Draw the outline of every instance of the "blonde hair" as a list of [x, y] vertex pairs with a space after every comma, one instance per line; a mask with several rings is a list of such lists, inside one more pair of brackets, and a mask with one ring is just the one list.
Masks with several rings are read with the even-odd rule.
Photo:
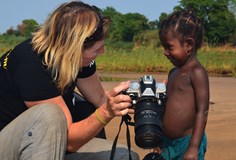
[[[45, 22], [33, 35], [32, 44], [33, 44], [33, 48], [39, 55], [43, 55], [43, 62], [47, 69], [51, 71], [53, 78], [62, 94], [67, 86], [68, 85], [73, 83], [76, 79], [79, 71], [82, 66], [82, 56], [84, 49], [92, 46], [95, 42], [95, 40], [86, 41], [87, 38], [92, 36], [96, 31], [99, 23], [102, 23], [102, 28], [99, 39], [96, 39], [96, 41], [104, 39], [107, 33], [107, 26], [103, 18], [94, 6], [89, 5], [79, 1], [71, 1], [73, 2], [64, 3], [57, 8], [48, 18]], [[90, 45], [85, 46], [85, 42]]]

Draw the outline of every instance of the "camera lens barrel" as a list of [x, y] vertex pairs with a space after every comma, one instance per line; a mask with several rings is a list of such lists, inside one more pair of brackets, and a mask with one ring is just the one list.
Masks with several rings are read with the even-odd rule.
[[135, 113], [134, 117], [135, 123], [135, 141], [136, 145], [142, 148], [146, 149], [158, 147], [161, 144], [162, 140], [161, 141], [162, 133], [162, 119], [161, 106], [160, 107], [155, 99], [144, 98], [139, 100], [135, 106]]

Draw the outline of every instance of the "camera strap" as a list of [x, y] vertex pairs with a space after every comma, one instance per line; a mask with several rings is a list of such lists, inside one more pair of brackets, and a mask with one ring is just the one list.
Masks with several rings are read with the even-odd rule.
[[123, 115], [120, 123], [118, 132], [113, 143], [110, 157], [110, 160], [113, 160], [114, 158], [116, 147], [118, 139], [121, 129], [123, 122], [125, 122], [126, 126], [126, 133], [127, 145], [129, 153], [129, 160], [132, 160], [131, 153], [131, 147], [130, 136], [129, 125], [134, 126], [134, 122], [131, 122], [131, 118], [132, 119], [129, 115], [125, 115], [124, 117]]

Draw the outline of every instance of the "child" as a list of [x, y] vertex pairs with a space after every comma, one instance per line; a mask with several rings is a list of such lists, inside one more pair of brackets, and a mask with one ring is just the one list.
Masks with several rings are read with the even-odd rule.
[[163, 158], [167, 160], [180, 159], [195, 159], [203, 160], [206, 151], [207, 143], [205, 132], [205, 129], [207, 121], [209, 105], [209, 84], [207, 72], [198, 60], [196, 56], [197, 50], [202, 46], [203, 32], [203, 27], [200, 20], [192, 10], [183, 10], [175, 12], [162, 22], [159, 31], [159, 37], [164, 49], [164, 54], [175, 67], [171, 69], [168, 76], [167, 89], [168, 101], [167, 99], [166, 108], [163, 120], [163, 131], [164, 135], [162, 153]]

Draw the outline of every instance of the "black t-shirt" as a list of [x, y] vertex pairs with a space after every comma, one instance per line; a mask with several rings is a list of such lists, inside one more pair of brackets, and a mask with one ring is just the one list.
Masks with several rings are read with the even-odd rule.
[[[32, 49], [31, 39], [28, 39], [15, 47], [14, 49], [9, 51], [3, 55], [0, 59], [0, 131], [9, 123], [15, 118], [27, 109], [27, 107], [24, 103], [24, 101], [35, 101], [47, 99], [55, 97], [61, 95], [55, 84], [51, 75], [50, 71], [46, 70], [42, 63], [42, 59]], [[73, 94], [72, 94], [75, 88], [75, 83], [68, 86], [63, 96], [63, 97], [68, 107], [71, 112]], [[78, 73], [78, 78], [85, 78], [90, 76], [94, 74], [96, 70], [96, 65], [93, 61], [88, 67], [84, 67], [81, 72]]]

